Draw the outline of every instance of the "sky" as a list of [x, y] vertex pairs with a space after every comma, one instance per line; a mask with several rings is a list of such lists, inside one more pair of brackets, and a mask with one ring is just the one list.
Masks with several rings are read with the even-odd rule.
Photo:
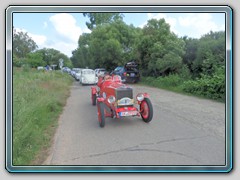
[[[30, 37], [37, 43], [38, 49], [47, 48], [53, 48], [63, 53], [71, 58], [73, 50], [77, 49], [79, 36], [84, 33], [92, 33], [87, 27], [85, 22], [90, 21], [80, 13], [21, 13], [13, 13], [13, 27], [18, 31], [27, 32]], [[170, 30], [175, 33], [179, 37], [185, 36], [195, 38], [199, 38], [203, 35], [212, 31], [225, 31], [225, 13], [124, 13], [123, 21], [127, 24], [142, 28], [146, 25], [148, 20], [153, 19], [159, 19], [164, 18], [166, 22], [170, 25]]]

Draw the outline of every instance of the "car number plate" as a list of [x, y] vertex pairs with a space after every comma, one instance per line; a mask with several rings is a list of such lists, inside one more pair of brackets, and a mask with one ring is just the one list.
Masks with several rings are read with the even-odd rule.
[[137, 111], [127, 111], [125, 112], [120, 112], [119, 115], [122, 116], [133, 116], [137, 115]]
[[133, 77], [136, 75], [133, 73], [131, 73], [130, 76]]

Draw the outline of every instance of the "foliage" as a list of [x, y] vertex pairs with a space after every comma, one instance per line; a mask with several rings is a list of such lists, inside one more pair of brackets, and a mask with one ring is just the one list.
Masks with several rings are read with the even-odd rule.
[[222, 66], [225, 66], [225, 33], [221, 31], [219, 32], [211, 32], [203, 36], [199, 39], [198, 45], [198, 49], [196, 53], [196, 58], [194, 62], [193, 63], [193, 74], [198, 77], [200, 77], [202, 73], [203, 74], [208, 75], [212, 75], [216, 70], [218, 68]]
[[216, 72], [212, 75], [203, 75], [202, 77], [195, 80], [190, 80], [183, 83], [182, 87], [183, 91], [193, 94], [202, 96], [213, 99], [218, 99], [223, 101], [225, 98], [225, 79], [224, 68], [218, 68]]
[[151, 76], [146, 77], [142, 77], [140, 83], [148, 86], [152, 86], [155, 87], [169, 90], [177, 92], [182, 92], [181, 85], [184, 81], [179, 75], [175, 74], [171, 74], [171, 75], [163, 77], [160, 76], [156, 78], [157, 77], [149, 77]]
[[72, 63], [68, 57], [64, 54], [57, 50], [50, 48], [42, 48], [44, 49], [37, 50], [36, 53], [40, 53], [42, 57], [42, 58], [46, 65], [59, 65], [59, 59], [63, 59], [64, 61], [64, 66], [70, 67], [70, 68], [72, 67]]
[[182, 62], [182, 57], [184, 54], [184, 48], [185, 44], [183, 40], [178, 38], [175, 34], [170, 31], [170, 26], [166, 23], [164, 19], [156, 20], [151, 18], [143, 29], [143, 35], [138, 45], [138, 47], [140, 66], [143, 70], [145, 75], [150, 75], [155, 77], [168, 75], [168, 74], [177, 72], [181, 68]]
[[28, 64], [30, 66], [34, 68], [37, 68], [39, 66], [46, 66], [46, 62], [43, 61], [42, 54], [41, 54], [37, 52], [33, 53], [29, 53], [27, 56], [26, 60], [24, 60], [24, 64]]
[[32, 52], [37, 49], [38, 46], [37, 45], [28, 35], [27, 32], [16, 32], [15, 28], [14, 30], [13, 35], [13, 53], [15, 57], [20, 58], [24, 58], [26, 57], [28, 53]]
[[99, 25], [103, 25], [103, 24], [112, 22], [116, 20], [122, 20], [123, 15], [119, 13], [83, 13], [84, 16], [89, 18], [90, 22], [86, 22], [86, 27], [87, 25], [88, 29], [92, 30], [94, 28]]
[[121, 20], [114, 20], [116, 21], [106, 24], [104, 24], [93, 29], [91, 34], [83, 34], [79, 39], [78, 43], [78, 48], [73, 51], [73, 55], [71, 59], [75, 67], [89, 67], [91, 68], [104, 67], [109, 70], [115, 69], [114, 68], [119, 65], [122, 65], [127, 62], [134, 57], [134, 47], [136, 40], [136, 34], [138, 34], [139, 30], [130, 25], [130, 27]]
[[13, 142], [13, 165], [31, 165], [39, 152], [44, 148], [48, 147], [52, 136], [57, 125], [57, 121], [58, 117], [61, 112], [67, 97], [69, 94], [69, 90], [72, 80], [68, 75], [55, 71], [49, 72], [43, 71], [39, 71], [28, 68], [27, 71], [22, 68], [14, 68], [13, 71]]

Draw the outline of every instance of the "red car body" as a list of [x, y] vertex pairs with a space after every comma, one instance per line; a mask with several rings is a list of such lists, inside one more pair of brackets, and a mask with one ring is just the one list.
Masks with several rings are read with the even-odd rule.
[[133, 92], [132, 88], [125, 84], [121, 83], [121, 77], [117, 75], [111, 76], [107, 75], [99, 78], [97, 85], [99, 87], [91, 87], [91, 94], [92, 104], [95, 105], [97, 104], [98, 110], [98, 119], [100, 127], [105, 127], [105, 117], [119, 118], [129, 116], [141, 116], [144, 122], [151, 122], [153, 115], [153, 110], [151, 102], [147, 93], [139, 93], [136, 97], [135, 101], [133, 97]]

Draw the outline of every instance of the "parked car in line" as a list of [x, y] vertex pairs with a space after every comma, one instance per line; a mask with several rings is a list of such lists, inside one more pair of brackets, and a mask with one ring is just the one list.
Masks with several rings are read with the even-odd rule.
[[96, 70], [95, 68], [95, 73], [97, 77], [98, 77], [105, 74], [106, 70], [105, 68], [97, 68]]
[[43, 66], [39, 66], [38, 65], [37, 70], [44, 70], [44, 67]]
[[81, 68], [73, 68], [72, 70], [74, 71], [73, 76], [77, 81], [79, 81], [81, 74], [80, 75], [81, 71]]
[[122, 80], [122, 82], [131, 83], [137, 83], [140, 79], [140, 74], [138, 68], [137, 69], [138, 65], [134, 62], [129, 62], [127, 63], [123, 66], [116, 67], [111, 73], [111, 74], [116, 75], [117, 75], [121, 76]]
[[98, 77], [96, 77], [95, 72], [94, 70], [90, 69], [82, 69], [81, 72], [80, 80], [79, 81], [82, 85], [91, 84], [96, 84], [98, 81]]
[[120, 75], [106, 75], [103, 77], [99, 77], [99, 80], [97, 84], [98, 88], [96, 87], [91, 87], [91, 94], [92, 106], [97, 104], [98, 114], [98, 120], [100, 127], [105, 127], [105, 117], [117, 118], [126, 117], [131, 117], [136, 116], [141, 117], [144, 122], [148, 123], [152, 120], [153, 116], [153, 108], [148, 93], [140, 93], [136, 95], [136, 99], [133, 98], [133, 89], [127, 85], [122, 83]]

